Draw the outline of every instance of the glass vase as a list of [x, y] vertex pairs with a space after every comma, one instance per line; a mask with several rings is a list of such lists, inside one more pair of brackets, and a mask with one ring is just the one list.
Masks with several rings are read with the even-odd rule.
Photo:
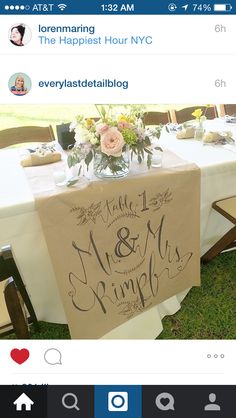
[[160, 150], [153, 148], [152, 151], [152, 158], [151, 165], [153, 168], [157, 168], [162, 167], [163, 152]]
[[82, 163], [79, 163], [75, 164], [71, 167], [69, 169], [69, 177], [72, 178], [78, 178], [83, 175], [83, 165]]
[[205, 132], [203, 124], [202, 120], [201, 122], [200, 120], [197, 126], [196, 126], [194, 135], [194, 139], [200, 141], [202, 140]]
[[117, 157], [109, 155], [102, 153], [100, 150], [96, 150], [94, 157], [94, 172], [95, 176], [101, 179], [106, 178], [118, 178], [125, 177], [129, 172], [130, 159], [129, 154], [129, 149], [130, 148], [126, 147], [122, 152], [121, 156]]

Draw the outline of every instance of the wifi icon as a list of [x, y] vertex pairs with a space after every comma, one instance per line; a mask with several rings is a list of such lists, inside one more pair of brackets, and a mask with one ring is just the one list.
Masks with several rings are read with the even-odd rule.
[[62, 12], [67, 6], [66, 4], [59, 4], [58, 7]]

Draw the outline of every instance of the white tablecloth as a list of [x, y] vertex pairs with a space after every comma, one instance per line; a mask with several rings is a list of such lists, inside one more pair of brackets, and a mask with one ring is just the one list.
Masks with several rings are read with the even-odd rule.
[[[38, 216], [34, 208], [34, 199], [23, 170], [19, 164], [19, 150], [0, 150], [0, 246], [11, 244], [20, 271], [39, 319], [59, 323], [67, 323], [58, 291], [54, 274]], [[215, 200], [236, 194], [236, 149], [227, 150], [223, 147], [202, 146], [202, 143], [191, 140], [177, 140], [163, 129], [160, 141], [162, 146], [170, 149], [184, 159], [195, 162], [201, 169], [201, 245], [203, 253], [214, 244], [231, 225], [228, 221], [211, 209], [211, 204]], [[172, 298], [142, 314], [128, 321], [108, 334], [103, 338], [155, 338], [162, 330], [161, 319], [167, 314], [173, 314], [180, 309], [180, 303], [187, 293], [187, 291]], [[221, 121], [211, 121], [210, 128], [221, 127]], [[227, 125], [224, 129], [235, 128]]]
[[[201, 171], [201, 253], [203, 254], [227, 231], [233, 225], [212, 209], [211, 205], [214, 201], [228, 197], [236, 194], [236, 145], [230, 145], [221, 146], [205, 145], [200, 141], [192, 140], [177, 140], [175, 136], [168, 134], [164, 127], [160, 140], [160, 145], [164, 148], [168, 148], [184, 159], [194, 162], [200, 167]], [[205, 121], [205, 128], [208, 130], [216, 130], [220, 131], [227, 130], [231, 131], [236, 139], [236, 124], [227, 124], [219, 119], [213, 121]]]

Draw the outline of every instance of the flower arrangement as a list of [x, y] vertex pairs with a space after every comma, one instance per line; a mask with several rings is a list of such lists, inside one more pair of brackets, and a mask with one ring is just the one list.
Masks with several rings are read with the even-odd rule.
[[204, 110], [203, 110], [200, 108], [195, 109], [193, 113], [192, 114], [195, 118], [198, 123], [201, 124], [207, 119], [207, 113], [208, 109], [212, 107], [212, 105], [211, 104], [207, 104], [205, 105], [204, 106]]
[[211, 105], [206, 105], [204, 113], [201, 108], [195, 109], [195, 110], [192, 114], [196, 119], [198, 125], [195, 129], [194, 138], [198, 140], [202, 140], [205, 132], [203, 125], [203, 123], [206, 119], [206, 116], [207, 110], [210, 106]]
[[76, 122], [71, 124], [70, 130], [75, 132], [75, 144], [68, 158], [68, 162], [69, 168], [84, 161], [88, 169], [89, 164], [96, 159], [96, 155], [99, 154], [99, 158], [97, 161], [95, 174], [100, 175], [98, 174], [109, 168], [111, 176], [118, 177], [120, 173], [127, 171], [129, 163], [129, 158], [125, 159], [123, 154], [128, 149], [132, 159], [135, 153], [140, 164], [147, 154], [147, 165], [150, 169], [152, 159], [151, 142], [153, 138], [160, 138], [161, 126], [158, 126], [154, 129], [147, 129], [144, 124], [143, 119], [143, 109], [139, 106], [134, 106], [125, 107], [126, 112], [118, 115], [115, 114], [115, 106], [110, 105], [108, 106], [96, 106], [99, 116], [99, 120], [87, 119], [80, 115], [77, 118]]
[[195, 109], [196, 110], [192, 113], [192, 117], [193, 115], [199, 123], [200, 123], [206, 120], [206, 116], [207, 106], [204, 113], [201, 108]]

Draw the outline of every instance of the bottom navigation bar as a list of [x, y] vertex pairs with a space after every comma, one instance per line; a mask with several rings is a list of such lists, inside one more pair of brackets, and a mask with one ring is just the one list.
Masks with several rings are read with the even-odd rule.
[[164, 417], [183, 418], [187, 417], [198, 418], [213, 416], [228, 418], [235, 416], [236, 401], [235, 400], [236, 386], [170, 386], [140, 386], [118, 385], [105, 386], [101, 385], [93, 386], [68, 386], [14, 385], [12, 386], [0, 386], [0, 401], [1, 409], [7, 417], [54, 418], [74, 417], [83, 418], [123, 418], [149, 418]]

